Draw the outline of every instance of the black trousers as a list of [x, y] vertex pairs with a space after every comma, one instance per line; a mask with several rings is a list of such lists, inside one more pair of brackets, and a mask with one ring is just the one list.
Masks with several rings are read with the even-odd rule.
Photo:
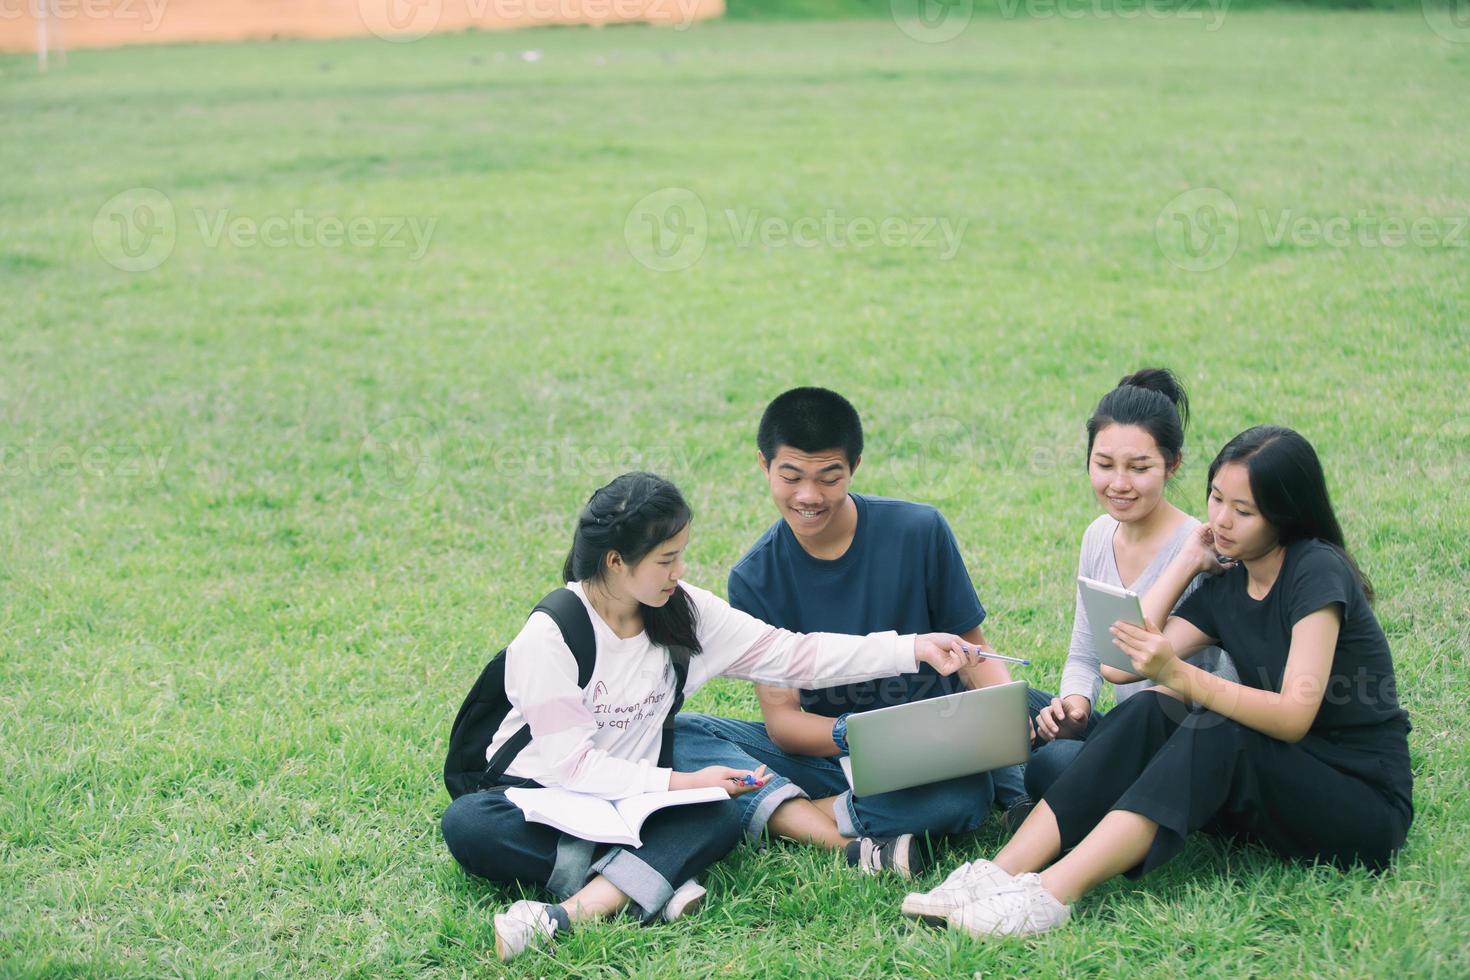
[[1342, 867], [1358, 863], [1378, 870], [1386, 865], [1405, 840], [1411, 816], [1368, 782], [1328, 765], [1301, 746], [1280, 741], [1204, 709], [1194, 709], [1166, 695], [1145, 690], [1106, 714], [1071, 765], [1044, 795], [1058, 822], [1063, 852], [1075, 847], [1112, 809], [1136, 813], [1156, 822], [1160, 828], [1143, 862], [1127, 874], [1140, 877], [1177, 854], [1187, 834], [1200, 830], [1260, 843], [1288, 858], [1329, 863]]
[[733, 800], [672, 807], [651, 814], [640, 829], [643, 847], [633, 848], [582, 841], [544, 824], [525, 821], [523, 812], [505, 797], [505, 787], [465, 795], [453, 801], [440, 820], [447, 847], [467, 873], [499, 882], [516, 882], [544, 886], [560, 900], [574, 893], [599, 873], [631, 898], [630, 912], [645, 923], [656, 917], [676, 888], [728, 853], [741, 840], [741, 812]]

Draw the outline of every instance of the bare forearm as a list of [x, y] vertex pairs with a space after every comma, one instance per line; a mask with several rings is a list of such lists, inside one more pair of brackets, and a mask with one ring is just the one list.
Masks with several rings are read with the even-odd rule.
[[[993, 660], [985, 660], [975, 666], [963, 668], [958, 673], [967, 688], [973, 690], [1005, 683], [1009, 683], [1012, 679], [1008, 668], [1003, 661]], [[985, 649], [992, 649], [979, 626], [960, 636], [966, 643]]]
[[1214, 712], [1270, 737], [1289, 743], [1297, 742], [1307, 733], [1320, 705], [1320, 695], [1313, 699], [1311, 692], [1305, 690], [1285, 693], [1261, 690], [1226, 680], [1178, 659], [1157, 679], [1159, 683]]
[[1123, 671], [1106, 664], [1100, 664], [1100, 674], [1109, 682], [1116, 685], [1131, 683], [1144, 680], [1143, 676]]
[[823, 757], [839, 755], [841, 751], [834, 741], [832, 735], [834, 719], [805, 711], [791, 713], [774, 722], [768, 721], [767, 728], [773, 742], [786, 753]]
[[1175, 559], [1164, 571], [1140, 600], [1146, 620], [1162, 629], [1183, 594], [1198, 573], [1196, 567], [1188, 562]]

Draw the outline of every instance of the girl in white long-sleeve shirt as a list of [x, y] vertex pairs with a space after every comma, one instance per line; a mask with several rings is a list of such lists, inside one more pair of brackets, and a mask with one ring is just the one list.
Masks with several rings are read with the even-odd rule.
[[642, 827], [642, 848], [595, 845], [531, 822], [504, 795], [505, 786], [535, 783], [610, 798], [675, 789], [718, 785], [733, 796], [757, 787], [744, 785], [745, 777], [763, 775], [720, 767], [682, 773], [656, 765], [676, 684], [669, 648], [689, 650], [686, 697], [715, 675], [799, 688], [851, 683], [917, 670], [922, 661], [948, 675], [973, 660], [955, 636], [799, 634], [766, 625], [702, 589], [681, 583], [691, 514], [676, 486], [651, 474], [630, 472], [597, 491], [583, 510], [563, 575], [569, 587], [587, 607], [596, 643], [596, 663], [586, 688], [579, 687], [576, 660], [553, 619], [534, 612], [507, 650], [505, 688], [512, 707], [486, 754], [491, 757], [525, 724], [532, 738], [506, 769], [503, 785], [456, 799], [443, 816], [444, 840], [469, 873], [500, 881], [535, 882], [564, 900], [557, 906], [523, 900], [495, 918], [497, 950], [506, 959], [578, 921], [628, 909], [643, 921], [684, 912], [687, 897], [703, 895], [691, 878], [734, 847], [741, 836], [739, 813], [728, 801], [670, 808], [653, 814]]

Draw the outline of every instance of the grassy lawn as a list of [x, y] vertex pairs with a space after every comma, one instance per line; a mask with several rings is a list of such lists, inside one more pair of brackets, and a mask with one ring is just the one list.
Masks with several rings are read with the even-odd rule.
[[[1183, 18], [979, 18], [948, 44], [918, 44], [888, 21], [711, 24], [683, 32], [621, 29], [84, 52], [45, 77], [25, 57], [0, 57], [0, 555], [0, 976], [313, 975], [392, 976], [496, 973], [490, 915], [517, 895], [463, 876], [440, 842], [442, 745], [464, 689], [556, 578], [578, 504], [618, 471], [647, 466], [678, 480], [697, 511], [690, 579], [723, 593], [725, 571], [775, 515], [753, 464], [755, 422], [767, 399], [797, 382], [838, 387], [863, 410], [870, 446], [854, 488], [938, 503], [959, 535], [1000, 649], [1038, 660], [1026, 679], [1054, 689], [1069, 633], [1078, 539], [1095, 510], [1082, 468], [1083, 422], [1094, 401], [1127, 370], [1166, 363], [1189, 383], [1197, 416], [1175, 500], [1202, 515], [1204, 464], [1230, 434], [1266, 420], [1299, 427], [1321, 451], [1351, 545], [1376, 583], [1413, 732], [1417, 820], [1397, 867], [1383, 877], [1309, 869], [1203, 839], [1146, 881], [1104, 886], [1057, 935], [988, 946], [909, 924], [896, 912], [904, 884], [851, 876], [829, 855], [779, 846], [736, 853], [709, 874], [712, 902], [694, 920], [647, 930], [612, 922], [514, 964], [518, 976], [1059, 974], [1461, 976], [1470, 971], [1467, 619], [1470, 332], [1470, 46], [1447, 43], [1418, 14], [1232, 12], [1215, 31]], [[749, 685], [718, 681], [689, 706], [756, 716]], [[946, 863], [994, 850], [1000, 836], [953, 842]]]

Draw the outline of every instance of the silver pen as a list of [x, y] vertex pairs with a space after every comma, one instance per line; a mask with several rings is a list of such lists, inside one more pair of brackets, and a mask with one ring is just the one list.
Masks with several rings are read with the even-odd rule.
[[1019, 665], [1030, 666], [1031, 662], [1030, 660], [1003, 655], [985, 650], [977, 646], [972, 646], [968, 644], [962, 643], [961, 646], [967, 652], [973, 653], [984, 658], [998, 660]]

